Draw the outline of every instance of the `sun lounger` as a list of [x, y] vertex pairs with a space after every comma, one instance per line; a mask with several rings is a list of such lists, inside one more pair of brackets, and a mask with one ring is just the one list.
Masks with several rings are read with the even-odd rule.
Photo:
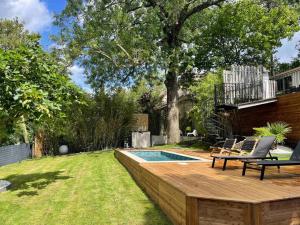
[[223, 153], [228, 153], [228, 155], [231, 155], [233, 153], [238, 153], [240, 155], [248, 154], [254, 150], [258, 141], [257, 139], [246, 139], [243, 141], [235, 144], [234, 148], [233, 148], [229, 150], [223, 150]]
[[[282, 166], [293, 166], [300, 165], [300, 141], [299, 141], [291, 156], [289, 160], [277, 160], [273, 161], [269, 160], [264, 160], [256, 162], [255, 163], [260, 166], [261, 166], [261, 171], [260, 180], [262, 180], [264, 179], [265, 169], [267, 167], [276, 166], [279, 168]], [[253, 162], [246, 160], [244, 161], [243, 174], [244, 175], [245, 175], [247, 167], [248, 164], [253, 163]]]
[[212, 168], [214, 168], [215, 163], [216, 159], [223, 160], [224, 160], [223, 166], [223, 170], [225, 170], [226, 169], [227, 161], [232, 160], [239, 160], [258, 159], [276, 159], [276, 157], [268, 156], [270, 150], [275, 141], [275, 137], [271, 136], [266, 136], [268, 137], [262, 137], [253, 151], [248, 155], [227, 156], [221, 155], [216, 155], [212, 156], [213, 158], [212, 164]]
[[223, 154], [223, 152], [227, 152], [226, 153], [232, 149], [234, 148], [232, 147], [234, 147], [236, 143], [236, 139], [226, 139], [223, 144], [222, 147], [211, 146], [210, 148], [211, 150], [211, 155], [210, 153], [211, 157], [214, 153]]

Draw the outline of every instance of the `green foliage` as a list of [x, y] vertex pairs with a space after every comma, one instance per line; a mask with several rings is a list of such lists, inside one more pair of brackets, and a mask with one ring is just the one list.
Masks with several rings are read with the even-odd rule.
[[258, 136], [273, 136], [273, 135], [269, 129], [268, 127], [259, 127], [257, 128], [253, 128], [255, 131], [255, 135]]
[[50, 123], [45, 122], [41, 131], [45, 139], [45, 150], [44, 154], [56, 154], [59, 146], [63, 142], [65, 142], [69, 145], [71, 152], [89, 151], [95, 149], [104, 149], [123, 146], [123, 141], [130, 136], [132, 126], [134, 125], [133, 115], [137, 110], [135, 102], [131, 99], [127, 92], [123, 90], [117, 90], [116, 92], [108, 94], [103, 91], [101, 91], [94, 96], [86, 95], [83, 100], [86, 104], [76, 103], [72, 104], [69, 108], [66, 108], [64, 112], [66, 116], [65, 118], [52, 118]]
[[[6, 133], [0, 141], [0, 144], [15, 143], [23, 140], [19, 138], [19, 130], [23, 130], [24, 141], [28, 141], [28, 134], [34, 136], [34, 129], [38, 123], [42, 123], [46, 118], [63, 116], [62, 109], [80, 98], [81, 90], [72, 83], [67, 75], [60, 74], [62, 67], [58, 62], [56, 58], [42, 50], [39, 41], [39, 36], [35, 34], [30, 34], [18, 21], [0, 20], [0, 50], [0, 109], [13, 124], [13, 129], [6, 128]], [[5, 123], [6, 119], [1, 117], [1, 123]], [[8, 138], [13, 135], [12, 130], [14, 130], [15, 138]]]
[[227, 67], [233, 64], [240, 64], [253, 65], [260, 64], [270, 68], [270, 59], [276, 48], [281, 46], [281, 39], [292, 37], [295, 32], [299, 30], [299, 26], [298, 22], [299, 16], [294, 8], [285, 4], [281, 1], [277, 1], [272, 4], [265, 4], [261, 1], [251, 0], [244, 0], [240, 1], [235, 1], [222, 7], [207, 12], [204, 17], [204, 21], [198, 25], [198, 31], [202, 33], [196, 40], [198, 53], [196, 59], [196, 65], [201, 68], [208, 70], [212, 68]]
[[220, 70], [219, 72], [215, 73], [209, 73], [203, 78], [199, 81], [194, 83], [189, 89], [195, 98], [196, 101], [190, 114], [192, 118], [196, 121], [196, 127], [198, 131], [206, 133], [205, 123], [208, 117], [210, 117], [212, 112], [214, 111], [214, 86], [222, 83], [222, 71]]
[[192, 128], [189, 126], [185, 128], [186, 133], [187, 132], [191, 132]]
[[19, 124], [11, 118], [10, 118], [8, 114], [2, 111], [0, 111], [0, 146], [5, 145], [14, 144], [20, 142], [21, 139], [22, 141], [22, 133], [21, 135]]
[[10, 20], [4, 19], [0, 19], [0, 49], [1, 49], [5, 50], [14, 49], [20, 46], [20, 45], [30, 43], [32, 40], [32, 38], [38, 38], [39, 36], [38, 34], [30, 33], [26, 30], [24, 29], [24, 25], [17, 20], [18, 19]]
[[142, 79], [133, 86], [128, 93], [129, 96], [133, 101], [135, 103], [137, 112], [144, 113], [148, 114], [149, 124], [148, 122], [149, 127], [148, 127], [152, 134], [158, 134], [160, 131], [160, 123], [161, 111], [156, 108], [162, 105], [164, 95], [166, 92], [164, 85], [160, 81], [156, 80], [147, 81], [146, 79]]
[[270, 132], [276, 136], [277, 143], [281, 143], [286, 139], [286, 135], [292, 131], [291, 127], [287, 123], [283, 122], [277, 122], [275, 123], [268, 123], [267, 125]]
[[267, 127], [253, 128], [255, 131], [255, 135], [258, 136], [275, 136], [276, 138], [276, 142], [279, 143], [283, 143], [286, 138], [286, 135], [291, 132], [292, 129], [291, 128], [287, 123], [279, 121], [280, 122], [271, 123], [267, 123]]
[[67, 6], [61, 15], [57, 17], [56, 23], [62, 27], [62, 36], [56, 37], [57, 43], [67, 47], [63, 50], [67, 58], [81, 62], [85, 67], [93, 86], [100, 87], [104, 84], [122, 86], [145, 76], [150, 79], [157, 75], [157, 71], [158, 65], [162, 63], [155, 56], [160, 53], [159, 46], [157, 42], [160, 37], [161, 26], [159, 22], [159, 18], [156, 17], [157, 9], [148, 9], [139, 1], [125, 2], [119, 1], [110, 5], [107, 1], [68, 1]]
[[168, 141], [175, 142], [179, 141], [179, 132], [175, 129], [168, 129], [172, 127], [179, 127], [179, 117], [176, 108], [177, 99], [175, 94], [181, 86], [186, 87], [193, 80], [196, 66], [200, 71], [212, 69], [224, 64], [241, 63], [240, 55], [252, 62], [258, 62], [257, 58], [262, 59], [270, 54], [274, 48], [280, 46], [280, 39], [291, 36], [299, 27], [296, 13], [293, 7], [276, 1], [272, 10], [267, 7], [266, 1], [250, 0], [231, 1], [227, 0], [181, 0], [153, 0], [111, 1], [79, 0], [75, 1], [69, 0], [66, 7], [61, 14], [56, 17], [56, 24], [62, 28], [59, 36], [55, 38], [58, 44], [63, 47], [62, 52], [65, 56], [64, 58], [81, 63], [85, 68], [90, 83], [95, 87], [125, 86], [143, 78], [150, 80], [156, 77], [162, 77], [166, 86], [168, 94], [167, 129]]
[[[235, 63], [239, 64], [243, 63], [250, 64], [261, 63], [265, 65], [276, 47], [280, 47], [282, 38], [290, 37], [299, 30], [297, 10], [294, 4], [287, 4], [285, 0], [264, 1], [252, 0], [229, 1], [225, 0], [215, 1], [179, 1], [175, 0], [161, 1], [117, 1], [111, 4], [106, 1], [69, 1], [64, 11], [56, 17], [56, 24], [62, 28], [61, 36], [54, 38], [60, 46], [65, 46], [62, 51], [67, 59], [80, 61], [85, 68], [91, 83], [95, 86], [109, 85], [113, 84], [122, 85], [127, 82], [132, 82], [142, 77], [149, 79], [158, 76], [164, 71], [164, 80], [169, 73], [173, 73], [185, 83], [193, 79], [193, 68], [197, 67], [201, 70], [227, 66]], [[221, 3], [223, 7], [210, 7]]]
[[145, 79], [142, 79], [134, 85], [128, 93], [130, 97], [136, 104], [137, 110], [142, 113], [151, 113], [153, 110], [155, 106], [162, 102], [162, 97], [165, 92], [165, 88], [163, 84], [157, 80], [149, 82]]
[[33, 39], [29, 46], [22, 45], [15, 49], [4, 51], [0, 49], [0, 92], [2, 93], [0, 97], [0, 105], [1, 109], [6, 111], [12, 118], [18, 118], [21, 116], [25, 116], [29, 120], [36, 121], [40, 120], [42, 116], [51, 116], [58, 113], [62, 105], [71, 100], [76, 100], [76, 91], [80, 92], [70, 81], [68, 77], [57, 73], [58, 68], [55, 60], [42, 50], [36, 39]]

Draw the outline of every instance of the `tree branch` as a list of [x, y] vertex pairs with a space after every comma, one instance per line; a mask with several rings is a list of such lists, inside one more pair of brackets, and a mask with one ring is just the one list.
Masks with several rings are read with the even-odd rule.
[[142, 8], [148, 8], [153, 6], [149, 3], [148, 4], [144, 4], [130, 8], [127, 10], [128, 13], [136, 11]]
[[131, 62], [132, 62], [133, 66], [137, 66], [139, 64], [138, 60], [135, 60], [121, 44], [117, 43], [116, 43], [119, 48], [123, 51]]
[[155, 0], [146, 0], [153, 8], [158, 7], [161, 13], [161, 19], [167, 19], [169, 15], [168, 13], [162, 5]]
[[114, 59], [113, 61], [113, 58], [103, 51], [99, 49], [96, 50], [96, 49], [91, 50], [97, 53], [99, 53], [111, 61], [115, 66], [115, 67], [119, 68], [119, 66], [115, 61]]
[[177, 37], [182, 27], [187, 19], [193, 15], [206, 9], [212, 6], [218, 5], [218, 6], [223, 2], [228, 1], [226, 0], [208, 0], [202, 3], [197, 5], [191, 9], [189, 11], [188, 9], [191, 4], [195, 2], [196, 1], [192, 0], [191, 1], [187, 3], [181, 12], [178, 20], [176, 24], [174, 24], [172, 28], [173, 32], [174, 33], [176, 38], [174, 40], [178, 39], [178, 37]]
[[208, 1], [207, 1], [196, 6], [190, 10], [186, 13], [183, 19], [183, 22], [189, 18], [189, 17], [210, 7], [213, 6], [217, 5], [218, 6], [222, 3], [228, 0], [210, 0]]

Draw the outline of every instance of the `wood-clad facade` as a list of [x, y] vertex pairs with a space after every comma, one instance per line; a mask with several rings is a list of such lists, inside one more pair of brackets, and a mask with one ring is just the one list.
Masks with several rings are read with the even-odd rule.
[[231, 70], [223, 72], [223, 83], [221, 87], [215, 87], [215, 110], [223, 119], [223, 114], [227, 116], [224, 120], [228, 120], [229, 113], [231, 122], [225, 123], [233, 125], [226, 128], [231, 131], [230, 135], [235, 135], [250, 136], [254, 134], [253, 128], [258, 127], [266, 126], [268, 122], [272, 122], [283, 121], [287, 123], [292, 127], [292, 131], [288, 136], [287, 142], [293, 144], [297, 143], [300, 139], [300, 67], [289, 70], [271, 77], [264, 68], [260, 66], [256, 67], [242, 66], [232, 66]]
[[292, 128], [292, 132], [288, 136], [288, 142], [297, 143], [300, 139], [300, 92], [291, 93], [282, 95], [277, 97], [277, 101], [270, 103], [237, 110], [231, 113], [231, 117], [233, 126], [233, 133], [243, 135], [253, 135], [253, 127], [258, 127], [265, 126], [267, 122], [283, 121], [289, 124]]

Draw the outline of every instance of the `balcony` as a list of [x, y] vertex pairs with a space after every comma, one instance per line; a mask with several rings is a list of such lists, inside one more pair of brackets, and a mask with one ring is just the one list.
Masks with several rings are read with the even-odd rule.
[[215, 102], [216, 110], [230, 110], [240, 108], [244, 108], [250, 106], [263, 104], [271, 102], [275, 100], [276, 102], [276, 82], [269, 80], [265, 80], [260, 82], [252, 83], [224, 83], [220, 85], [215, 85]]

